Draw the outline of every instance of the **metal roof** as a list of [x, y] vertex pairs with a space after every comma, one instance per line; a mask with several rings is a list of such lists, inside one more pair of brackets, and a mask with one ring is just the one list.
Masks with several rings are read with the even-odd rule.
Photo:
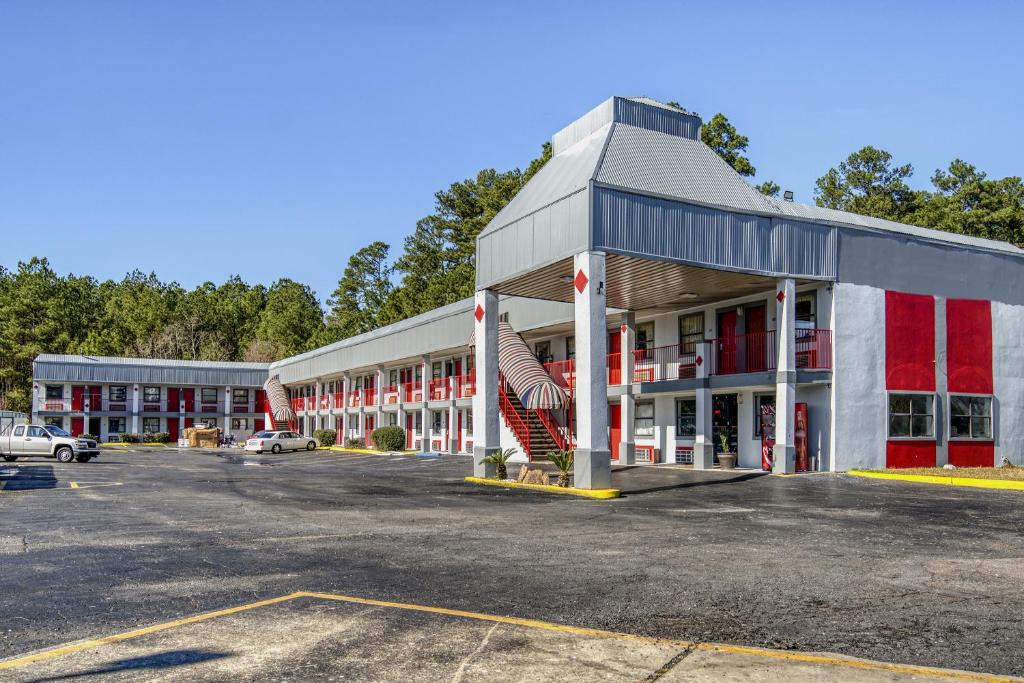
[[33, 376], [35, 380], [72, 382], [133, 383], [145, 383], [171, 385], [243, 386], [259, 387], [266, 381], [270, 363], [207, 361], [196, 361], [59, 354], [41, 354], [33, 361]]

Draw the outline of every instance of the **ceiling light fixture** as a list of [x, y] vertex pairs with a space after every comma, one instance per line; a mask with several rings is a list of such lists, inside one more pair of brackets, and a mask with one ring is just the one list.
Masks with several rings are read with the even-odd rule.
[[698, 297], [698, 294], [691, 292], [684, 292], [679, 295], [681, 299], [694, 299]]
[[563, 276], [559, 276], [559, 278], [563, 283], [570, 284], [573, 282], [573, 276], [569, 275], [561, 275]]

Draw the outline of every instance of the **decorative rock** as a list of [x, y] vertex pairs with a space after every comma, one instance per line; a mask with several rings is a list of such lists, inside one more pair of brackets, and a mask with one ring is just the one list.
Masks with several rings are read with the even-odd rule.
[[943, 466], [943, 469], [950, 470], [956, 470], [957, 466], [948, 463]]
[[526, 465], [521, 465], [518, 472], [517, 481], [521, 483], [525, 481], [528, 475], [529, 470]]
[[542, 479], [541, 483], [545, 485], [550, 485], [550, 476], [547, 472], [543, 472], [542, 477]]
[[545, 483], [546, 474], [541, 469], [529, 470], [523, 481], [529, 484], [540, 484]]

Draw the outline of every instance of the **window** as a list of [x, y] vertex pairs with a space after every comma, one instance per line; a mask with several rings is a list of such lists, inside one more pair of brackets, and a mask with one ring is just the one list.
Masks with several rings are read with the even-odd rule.
[[414, 431], [421, 432], [423, 424], [422, 417], [422, 411], [416, 411], [414, 414]]
[[125, 418], [112, 417], [108, 419], [108, 432], [114, 434], [125, 433]]
[[51, 385], [49, 384], [45, 386], [45, 396], [46, 400], [63, 400], [63, 385]]
[[754, 438], [760, 438], [762, 433], [763, 416], [765, 415], [765, 408], [768, 408], [770, 414], [768, 418], [769, 424], [774, 425], [775, 394], [758, 394], [754, 396]]
[[203, 419], [196, 420], [196, 426], [200, 428], [205, 428], [209, 429], [217, 427], [217, 422], [216, 418], [205, 418]]
[[232, 391], [232, 399], [234, 404], [247, 404], [249, 399], [249, 390], [246, 388], [234, 388]]
[[934, 438], [934, 396], [930, 394], [889, 394], [889, 438]]
[[700, 342], [704, 341], [704, 314], [701, 312], [680, 316], [679, 321], [679, 329], [680, 351], [683, 353], [692, 353], [696, 351], [696, 344]]
[[541, 341], [534, 344], [535, 355], [538, 361], [543, 364], [549, 362], [554, 359], [551, 353], [551, 346], [550, 341]]
[[160, 419], [158, 418], [144, 417], [142, 423], [144, 433], [155, 433], [160, 431]]
[[422, 381], [423, 369], [422, 365], [416, 365], [414, 369], [414, 376], [416, 381]]
[[216, 388], [201, 388], [201, 404], [216, 404], [218, 400], [218, 392]]
[[654, 435], [654, 402], [638, 402], [635, 407], [634, 432], [635, 436], [642, 437], [650, 437]]
[[398, 416], [396, 412], [391, 412], [387, 414], [388, 426], [398, 426]]
[[575, 360], [575, 336], [568, 336], [565, 341], [566, 349], [566, 358], [569, 360]]
[[676, 437], [689, 439], [696, 437], [696, 402], [695, 398], [684, 398], [676, 400]]
[[444, 427], [444, 411], [434, 411], [432, 415], [432, 429], [434, 434], [438, 434], [442, 432]]
[[17, 426], [13, 432], [13, 436], [22, 437], [25, 431], [25, 427], [23, 426]]
[[353, 431], [358, 430], [358, 415], [350, 415], [348, 419], [348, 428]]
[[636, 349], [646, 349], [653, 348], [655, 339], [654, 334], [654, 321], [642, 323], [636, 325]]
[[950, 438], [963, 439], [978, 439], [987, 440], [992, 439], [992, 396], [976, 396], [950, 395]]
[[442, 367], [443, 367], [441, 362], [433, 362], [431, 366], [431, 375], [432, 379], [440, 379], [442, 376]]
[[816, 326], [816, 292], [811, 291], [797, 295], [795, 309], [796, 327], [799, 329], [814, 329]]
[[47, 434], [43, 428], [39, 426], [29, 426], [26, 437], [39, 438], [46, 438]]
[[231, 431], [248, 431], [249, 427], [249, 418], [232, 418], [231, 423]]
[[63, 417], [46, 417], [43, 423], [47, 426], [51, 426], [58, 427], [63, 429]]
[[112, 385], [108, 389], [109, 402], [118, 402], [122, 403], [126, 401], [126, 394], [127, 396], [126, 386], [120, 385], [121, 386]]
[[464, 425], [467, 437], [473, 435], [473, 410], [467, 410]]
[[398, 371], [393, 369], [389, 371], [389, 384], [392, 386], [396, 386], [398, 383]]

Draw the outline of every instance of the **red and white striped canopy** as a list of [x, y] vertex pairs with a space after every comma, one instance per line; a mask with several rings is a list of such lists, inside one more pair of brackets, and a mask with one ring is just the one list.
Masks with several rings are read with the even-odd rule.
[[272, 419], [280, 421], [292, 421], [296, 419], [296, 415], [292, 409], [287, 392], [281, 383], [278, 375], [273, 375], [263, 384], [272, 413]]
[[[551, 378], [523, 339], [507, 322], [499, 321], [498, 334], [498, 361], [499, 369], [526, 409], [555, 409], [563, 407], [566, 403], [566, 397], [563, 391]], [[468, 344], [475, 347], [475, 330]]]

